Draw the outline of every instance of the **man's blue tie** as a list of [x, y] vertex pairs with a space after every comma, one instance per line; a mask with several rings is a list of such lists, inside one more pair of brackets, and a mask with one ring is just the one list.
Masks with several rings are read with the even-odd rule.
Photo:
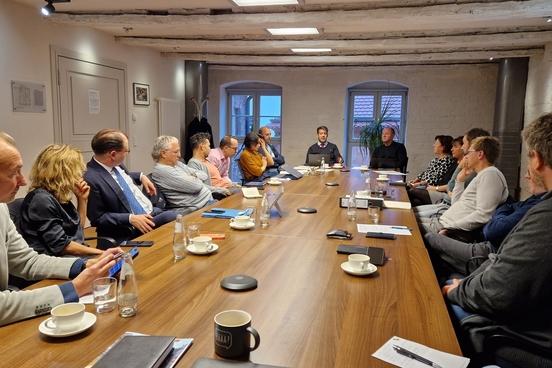
[[114, 174], [115, 172], [116, 179], [124, 194], [132, 210], [133, 214], [137, 215], [146, 213], [145, 211], [136, 198], [133, 193], [131, 189], [117, 168], [113, 168]]

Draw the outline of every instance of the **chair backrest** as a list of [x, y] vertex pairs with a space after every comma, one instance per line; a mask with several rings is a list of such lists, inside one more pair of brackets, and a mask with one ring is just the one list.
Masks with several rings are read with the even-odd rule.
[[152, 178], [152, 174], [151, 173], [146, 176], [152, 181], [156, 189], [156, 194], [152, 195], [149, 195], [144, 188], [143, 192], [146, 196], [151, 202], [153, 206], [163, 210], [165, 210], [167, 203], [166, 197], [164, 195], [161, 191], [159, 186], [154, 182]]
[[400, 172], [405, 173], [407, 173], [408, 157], [406, 157], [405, 163], [403, 167], [400, 168]]
[[7, 204], [10, 216], [10, 217], [14, 223], [18, 232], [21, 233], [20, 228], [21, 209], [24, 198], [18, 198]]

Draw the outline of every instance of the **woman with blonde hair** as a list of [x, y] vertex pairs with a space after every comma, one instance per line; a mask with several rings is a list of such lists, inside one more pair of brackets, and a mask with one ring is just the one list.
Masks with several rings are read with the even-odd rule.
[[[83, 178], [85, 165], [80, 151], [66, 145], [51, 144], [42, 150], [33, 165], [30, 176], [31, 183], [29, 191], [22, 204], [19, 225], [20, 231], [27, 243], [39, 253], [58, 256], [63, 255], [82, 255], [86, 256], [102, 254], [101, 250], [83, 245], [84, 238], [83, 229], [86, 219], [86, 209], [90, 188]], [[73, 195], [77, 198], [77, 207], [72, 203]]]

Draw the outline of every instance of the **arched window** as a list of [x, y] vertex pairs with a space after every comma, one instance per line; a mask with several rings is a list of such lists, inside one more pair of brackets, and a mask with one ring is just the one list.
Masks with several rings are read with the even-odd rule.
[[[239, 82], [226, 87], [227, 101], [227, 115], [226, 130], [230, 134], [237, 137], [241, 147], [245, 136], [248, 132], [257, 131], [262, 127], [269, 127], [272, 131], [272, 144], [277, 148], [279, 152], [282, 152], [281, 142], [282, 122], [281, 116], [282, 106], [281, 100], [282, 90], [279, 86], [267, 83], [257, 82]], [[233, 181], [239, 177], [237, 165], [232, 164], [230, 174]]]
[[363, 152], [359, 144], [359, 140], [362, 129], [368, 125], [380, 120], [382, 121], [384, 126], [394, 127], [396, 134], [394, 140], [404, 143], [406, 134], [406, 112], [408, 88], [399, 84], [385, 81], [372, 81], [355, 85], [348, 89], [348, 104], [349, 106], [347, 120], [347, 164], [350, 166], [357, 166], [368, 163], [368, 159]]

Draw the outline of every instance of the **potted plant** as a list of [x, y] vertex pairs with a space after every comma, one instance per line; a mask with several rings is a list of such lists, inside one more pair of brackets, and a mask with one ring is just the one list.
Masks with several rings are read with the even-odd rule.
[[382, 110], [380, 115], [372, 122], [366, 125], [360, 132], [359, 140], [359, 144], [363, 157], [370, 157], [371, 153], [378, 147], [382, 144], [381, 135], [382, 135], [382, 131], [385, 127], [384, 122], [387, 120], [390, 106], [390, 100], [388, 99], [385, 103]]

